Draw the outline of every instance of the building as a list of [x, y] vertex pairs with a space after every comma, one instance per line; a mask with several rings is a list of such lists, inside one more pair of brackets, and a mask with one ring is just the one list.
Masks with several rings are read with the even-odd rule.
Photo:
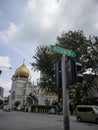
[[44, 90], [45, 91], [41, 91], [39, 87], [40, 86], [34, 86], [36, 85], [32, 84], [30, 76], [30, 72], [29, 70], [24, 63], [22, 65], [17, 68], [13, 76], [12, 77], [12, 83], [10, 95], [10, 100], [9, 102], [13, 109], [15, 108], [15, 102], [17, 101], [21, 102], [20, 103], [19, 107], [25, 109], [30, 106], [28, 106], [28, 102], [27, 100], [30, 94], [34, 95], [37, 99], [38, 100], [38, 104], [43, 105], [47, 105], [48, 102], [48, 106], [49, 105], [53, 104], [51, 103], [57, 100], [57, 95], [53, 93], [49, 93]]
[[0, 88], [0, 96], [3, 97], [4, 91], [4, 90], [1, 86]]

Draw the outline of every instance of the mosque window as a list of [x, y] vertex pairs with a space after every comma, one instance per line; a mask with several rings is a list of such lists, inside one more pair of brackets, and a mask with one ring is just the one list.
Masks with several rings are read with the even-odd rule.
[[15, 99], [15, 91], [13, 91], [12, 94], [12, 99]]
[[26, 94], [26, 88], [23, 92], [23, 96], [27, 95]]
[[23, 106], [25, 106], [25, 98], [23, 101]]
[[56, 104], [56, 100], [53, 100], [52, 103], [52, 105], [55, 105]]
[[36, 91], [34, 89], [33, 94], [34, 95], [36, 95]]
[[50, 105], [50, 101], [47, 99], [45, 99], [45, 105], [49, 105], [48, 106]]

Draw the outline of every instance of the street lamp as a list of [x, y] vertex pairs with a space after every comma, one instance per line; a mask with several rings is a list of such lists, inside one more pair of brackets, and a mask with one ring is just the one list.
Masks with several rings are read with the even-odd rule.
[[12, 67], [1, 66], [0, 68], [7, 68], [12, 69]]
[[2, 72], [2, 71], [1, 69], [0, 72], [0, 76]]

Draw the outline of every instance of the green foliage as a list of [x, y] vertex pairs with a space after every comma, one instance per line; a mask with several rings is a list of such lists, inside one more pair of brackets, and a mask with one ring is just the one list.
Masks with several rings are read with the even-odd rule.
[[26, 100], [29, 105], [36, 104], [38, 104], [38, 100], [35, 95], [32, 95], [32, 93], [30, 93], [27, 98]]
[[53, 78], [54, 74], [53, 67], [54, 67], [55, 57], [54, 59], [55, 55], [51, 52], [49, 51], [49, 47], [47, 46], [42, 45], [42, 46], [37, 47], [36, 53], [34, 57], [33, 57], [35, 60], [35, 62], [31, 63], [32, 66], [34, 70], [40, 70], [42, 75], [42, 77], [40, 81], [40, 88], [49, 90], [50, 91], [55, 91], [54, 80], [54, 76]]
[[[86, 37], [83, 32], [84, 31], [70, 31], [66, 33], [64, 32], [59, 36], [57, 38], [56, 44], [54, 44], [69, 50], [72, 50], [76, 52], [77, 56], [75, 57], [76, 61], [82, 63], [83, 67], [82, 68], [82, 73], [86, 72], [88, 68], [92, 68], [92, 73], [93, 71], [94, 75], [89, 77], [85, 73], [84, 78], [84, 82], [81, 84], [76, 84], [72, 86], [70, 86], [70, 97], [72, 102], [73, 100], [74, 104], [78, 104], [84, 97], [87, 97], [92, 95], [92, 92], [96, 86], [96, 81], [95, 83], [94, 79], [96, 76], [97, 71], [96, 67], [98, 60], [96, 60], [96, 57], [98, 53], [97, 51], [98, 47], [98, 37], [95, 36], [91, 37], [93, 36]], [[43, 45], [38, 47], [37, 48], [36, 53], [34, 57], [35, 61], [36, 62], [32, 63], [31, 64], [34, 70], [40, 70], [42, 74], [42, 76], [40, 84], [40, 88], [49, 90], [50, 91], [59, 91], [56, 87], [55, 89], [54, 80], [54, 73], [53, 68], [54, 63], [60, 59], [61, 58], [61, 54], [58, 54], [50, 51], [48, 46]], [[94, 41], [92, 40], [93, 38], [94, 40]]]
[[3, 104], [3, 101], [1, 99], [0, 101], [0, 106], [4, 105]]
[[50, 68], [52, 66], [51, 62], [52, 56], [49, 52], [49, 50], [48, 46], [44, 46], [44, 45], [37, 47], [37, 48], [35, 56], [32, 57], [35, 59], [35, 62], [30, 64], [33, 66], [34, 70], [40, 70], [42, 73], [50, 75], [49, 74], [52, 72], [48, 69], [46, 68]]
[[75, 51], [77, 55], [76, 58], [79, 62], [81, 59], [80, 57], [87, 52], [87, 48], [88, 42], [84, 34], [83, 35], [83, 31], [72, 31], [74, 32], [70, 31], [68, 33], [64, 33], [64, 31], [61, 35], [61, 37], [57, 37], [57, 45], [67, 49]]
[[[76, 84], [72, 86], [70, 86], [69, 97], [70, 95], [71, 102], [75, 103], [73, 104], [78, 104], [82, 103], [82, 99], [86, 97], [93, 96], [94, 89], [96, 88], [96, 83], [94, 79], [95, 79], [97, 71], [96, 73], [96, 66], [98, 61], [96, 60], [98, 44], [98, 39], [97, 37], [93, 37], [89, 36], [89, 38], [86, 38], [86, 37], [83, 32], [84, 31], [69, 31], [68, 33], [64, 33], [64, 31], [61, 36], [62, 37], [57, 37], [57, 45], [67, 49], [75, 51], [77, 55], [76, 57], [76, 61], [82, 63], [83, 67], [82, 68], [82, 73], [85, 73], [86, 72], [88, 68], [92, 68], [92, 72], [94, 73], [93, 77], [92, 75], [89, 76], [85, 74], [84, 77], [84, 82], [81, 84]], [[93, 39], [96, 41], [92, 42], [92, 40]]]
[[51, 108], [57, 109], [56, 108], [56, 107], [52, 105], [51, 106], [39, 105], [34, 106], [36, 105], [32, 105], [31, 108], [31, 112], [44, 112], [48, 113]]
[[16, 101], [14, 105], [17, 107], [20, 105], [20, 101]]

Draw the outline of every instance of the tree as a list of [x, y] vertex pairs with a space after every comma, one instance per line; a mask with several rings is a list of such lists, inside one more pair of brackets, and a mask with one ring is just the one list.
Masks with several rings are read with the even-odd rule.
[[[59, 36], [57, 38], [56, 44], [54, 44], [64, 48], [75, 51], [77, 55], [75, 58], [76, 61], [79, 62], [83, 65], [82, 69], [82, 73], [84, 73], [86, 72], [88, 68], [92, 68], [92, 72], [94, 72], [94, 74], [95, 75], [91, 76], [91, 79], [87, 78], [87, 74], [85, 77], [84, 75], [85, 82], [84, 82], [81, 84], [76, 84], [70, 87], [70, 90], [71, 96], [69, 96], [73, 98], [72, 94], [73, 95], [77, 105], [81, 100], [82, 98], [88, 96], [90, 92], [96, 85], [97, 84], [93, 83], [94, 79], [96, 76], [96, 68], [97, 62], [96, 57], [98, 53], [97, 51], [98, 45], [98, 37], [94, 36], [89, 36], [88, 38], [84, 35], [83, 31], [70, 31], [66, 33], [64, 32]], [[40, 87], [44, 89], [47, 89], [52, 91], [55, 90], [57, 91], [57, 88], [55, 88], [54, 81], [53, 73], [54, 75], [53, 69], [53, 65], [56, 61], [60, 59], [61, 55], [59, 54], [53, 53], [50, 51], [48, 46], [43, 45], [38, 47], [37, 46], [37, 50], [35, 56], [33, 57], [35, 60], [35, 62], [31, 64], [35, 70], [40, 70], [43, 75], [43, 76], [41, 79]], [[96, 40], [93, 43], [92, 39]], [[89, 83], [88, 81], [89, 79]]]
[[0, 107], [4, 106], [3, 105], [3, 102], [0, 98]]
[[17, 107], [20, 105], [20, 101], [16, 101], [14, 105]]
[[[98, 37], [94, 37], [89, 36], [89, 38], [86, 38], [86, 37], [83, 32], [84, 31], [77, 31], [79, 32], [75, 31], [73, 32], [71, 31], [67, 32], [69, 33], [65, 33], [63, 32], [61, 36], [62, 37], [57, 37], [57, 45], [58, 45], [64, 48], [71, 50], [71, 49], [77, 53], [76, 60], [77, 61], [81, 63], [82, 63], [83, 67], [82, 72], [83, 73], [87, 71], [87, 69], [92, 68], [92, 71], [94, 75], [88, 77], [88, 75], [84, 75], [85, 82], [81, 83], [83, 84], [74, 85], [70, 87], [70, 99], [72, 96], [72, 100], [76, 101], [76, 105], [77, 104], [81, 103], [82, 99], [85, 97], [91, 96], [92, 92], [96, 86], [96, 82], [94, 80], [96, 76], [96, 66], [98, 61], [96, 60], [98, 44]], [[92, 39], [94, 38], [95, 41], [93, 43]], [[73, 92], [73, 96], [72, 94]]]
[[50, 91], [55, 91], [54, 80], [54, 76], [53, 78], [54, 74], [53, 67], [54, 67], [55, 57], [54, 59], [55, 55], [51, 52], [49, 51], [49, 47], [44, 45], [37, 47], [35, 56], [32, 57], [35, 59], [35, 62], [31, 63], [32, 66], [34, 70], [40, 70], [40, 71], [42, 75], [42, 76], [40, 80], [40, 84], [39, 84], [41, 89], [46, 89]]

